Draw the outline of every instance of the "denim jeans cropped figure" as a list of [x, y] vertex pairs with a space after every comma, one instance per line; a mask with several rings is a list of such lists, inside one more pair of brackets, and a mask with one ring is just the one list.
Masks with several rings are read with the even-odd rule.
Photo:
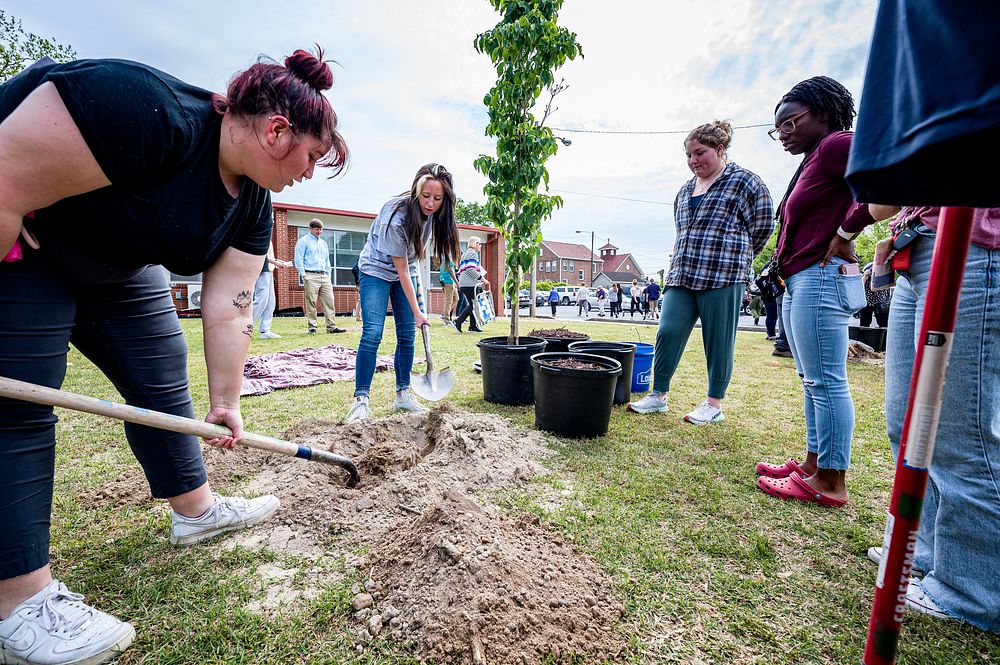
[[848, 342], [848, 327], [854, 312], [866, 305], [861, 274], [847, 275], [841, 273], [841, 266], [848, 264], [843, 260], [833, 256], [824, 268], [815, 264], [788, 278], [784, 295], [782, 317], [789, 344], [804, 391], [804, 407], [808, 452], [817, 454], [817, 466], [821, 469], [846, 470], [849, 465], [854, 423], [854, 406], [848, 385], [846, 365]]
[[[920, 522], [914, 565], [928, 571], [920, 585], [933, 601], [952, 615], [984, 629], [1000, 633], [1000, 411], [1000, 252], [971, 244], [966, 266], [937, 435]], [[886, 361], [886, 416], [888, 437], [897, 458], [925, 302], [935, 237], [926, 227], [917, 226], [925, 235], [911, 247], [911, 268], [898, 278], [889, 315]]]
[[407, 298], [400, 281], [388, 281], [360, 272], [360, 296], [362, 307], [363, 328], [356, 363], [356, 384], [355, 397], [368, 396], [375, 369], [377, 352], [383, 335], [387, 306], [391, 300], [397, 343], [394, 358], [396, 381], [396, 392], [409, 388], [414, 355], [415, 321]]

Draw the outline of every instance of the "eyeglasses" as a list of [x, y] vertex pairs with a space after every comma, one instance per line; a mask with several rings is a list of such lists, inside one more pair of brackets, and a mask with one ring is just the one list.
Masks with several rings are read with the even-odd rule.
[[786, 136], [792, 134], [795, 130], [795, 121], [811, 111], [808, 109], [785, 120], [778, 126], [768, 131], [767, 133], [772, 140], [778, 140], [779, 133], [784, 133]]

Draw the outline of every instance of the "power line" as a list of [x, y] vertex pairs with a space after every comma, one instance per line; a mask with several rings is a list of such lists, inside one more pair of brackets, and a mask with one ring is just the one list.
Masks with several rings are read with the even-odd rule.
[[568, 190], [552, 189], [553, 192], [600, 198], [645, 203], [670, 206], [672, 207], [673, 203], [664, 202], [620, 197], [605, 195], [601, 195], [572, 191]]
[[[570, 133], [603, 134], [642, 135], [656, 135], [685, 134], [689, 133], [691, 129], [679, 130], [646, 131], [610, 130], [594, 130], [571, 128], [550, 127], [554, 131], [558, 131]], [[757, 124], [734, 126], [733, 129], [761, 128], [766, 127], [772, 127], [773, 123], [765, 123], [761, 124]]]

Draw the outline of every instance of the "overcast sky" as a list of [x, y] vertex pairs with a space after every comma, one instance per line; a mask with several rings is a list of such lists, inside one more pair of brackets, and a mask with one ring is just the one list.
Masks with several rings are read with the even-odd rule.
[[[598, 247], [608, 240], [635, 254], [648, 274], [663, 266], [674, 242], [672, 200], [689, 177], [681, 141], [691, 128], [719, 117], [739, 126], [772, 123], [775, 103], [795, 82], [819, 74], [833, 76], [859, 97], [877, 0], [566, 0], [559, 23], [576, 33], [586, 55], [558, 71], [570, 88], [557, 98], [558, 111], [547, 122], [551, 127], [597, 131], [678, 132], [671, 134], [618, 134], [555, 132], [573, 142], [548, 161], [551, 187], [566, 203], [542, 228], [546, 239], [589, 244], [592, 230]], [[73, 47], [81, 58], [114, 57], [142, 61], [202, 87], [223, 92], [229, 77], [262, 54], [280, 59], [295, 49], [319, 43], [337, 63], [331, 99], [352, 153], [350, 170], [332, 181], [321, 175], [273, 197], [278, 201], [376, 213], [386, 199], [408, 188], [417, 166], [434, 160], [453, 171], [460, 198], [483, 202], [483, 179], [471, 166], [478, 154], [493, 152], [493, 142], [483, 134], [487, 119], [482, 100], [496, 76], [488, 58], [475, 52], [472, 39], [499, 20], [487, 0], [326, 0], [310, 3], [163, 0], [156, 2], [97, 0], [6, 0], [4, 10], [23, 21], [25, 29]], [[729, 158], [763, 177], [776, 201], [782, 195], [798, 161], [769, 139], [764, 128], [737, 129]]]

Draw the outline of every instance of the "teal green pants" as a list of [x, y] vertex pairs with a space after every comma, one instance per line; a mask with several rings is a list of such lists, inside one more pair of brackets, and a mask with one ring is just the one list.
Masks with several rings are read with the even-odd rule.
[[708, 368], [708, 397], [722, 399], [731, 379], [734, 362], [734, 349], [740, 310], [745, 284], [740, 283], [729, 286], [701, 291], [672, 286], [665, 289], [661, 302], [661, 315], [655, 345], [653, 383], [653, 391], [669, 392], [671, 380], [677, 368], [696, 321], [700, 318], [702, 323], [702, 336]]

